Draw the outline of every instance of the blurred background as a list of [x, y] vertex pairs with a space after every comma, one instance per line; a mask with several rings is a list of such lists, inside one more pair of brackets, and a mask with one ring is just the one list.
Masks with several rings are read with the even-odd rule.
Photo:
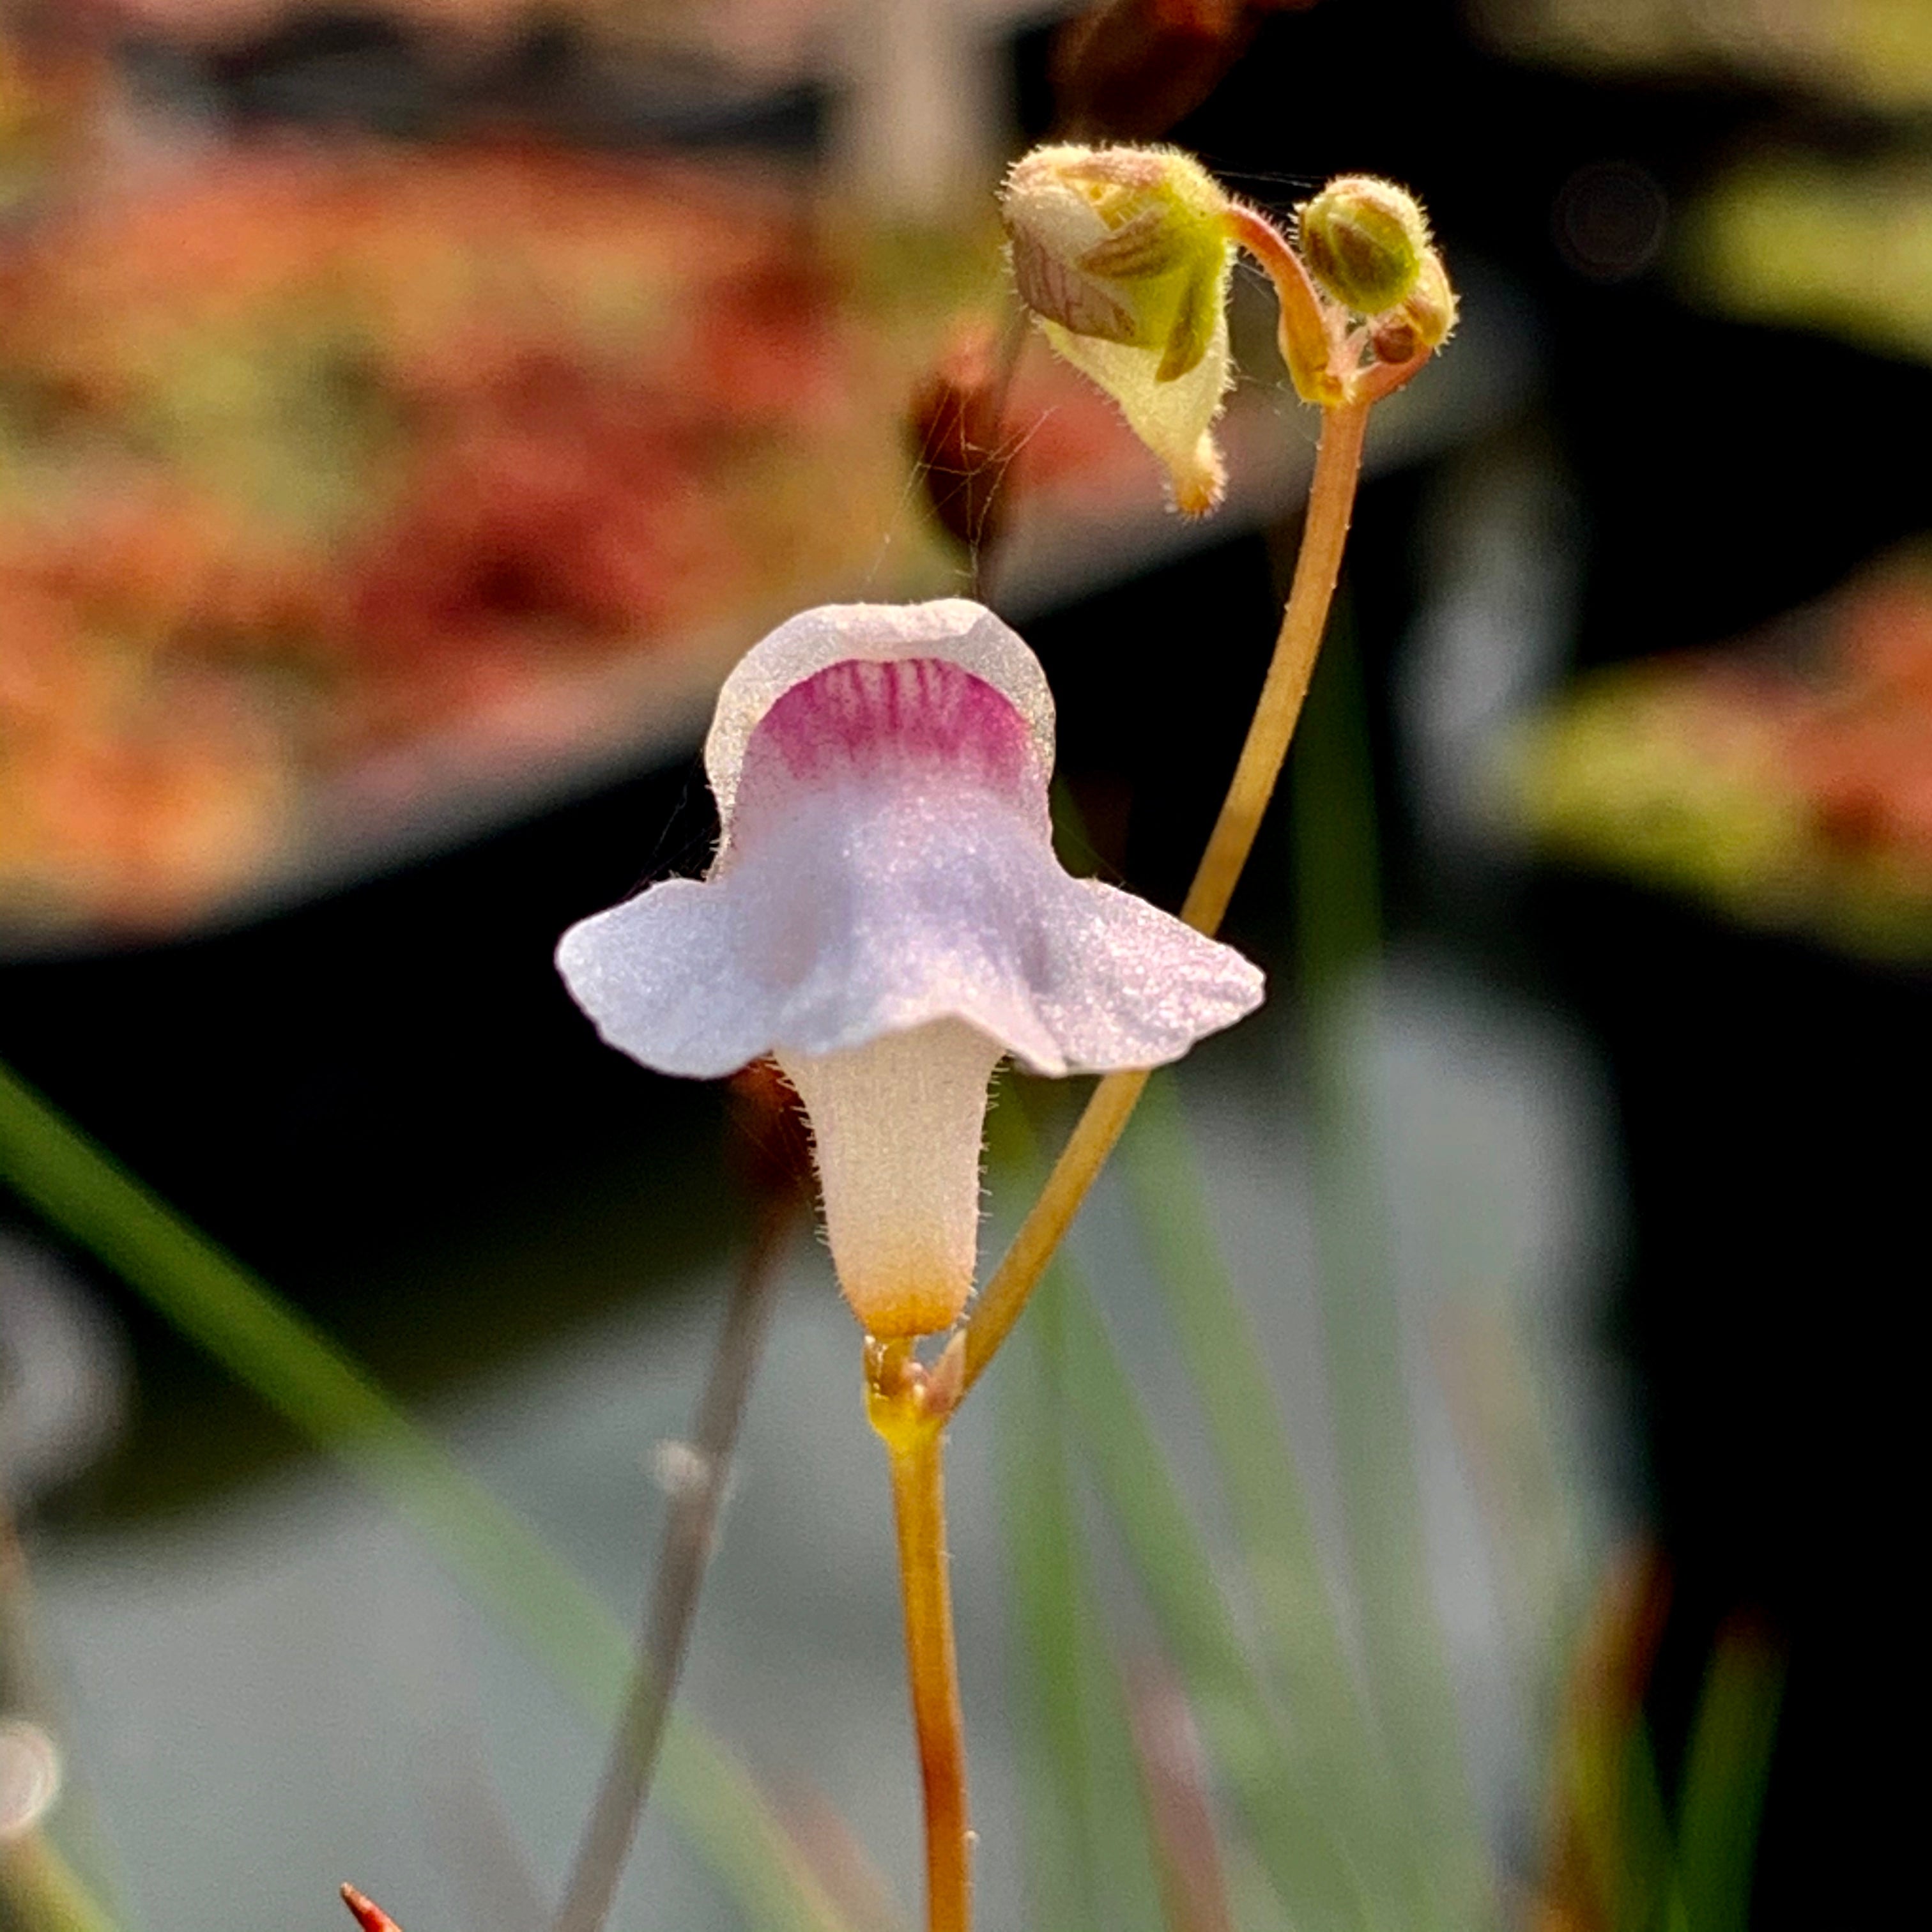
[[[1875, 1881], [1893, 1828], [1862, 1734], [1904, 1671], [1906, 1295], [1922, 1281], [1932, 808], [1932, 15], [1916, 0], [1122, 1], [1090, 15], [1013, 0], [11, 0], [0, 23], [0, 1059], [266, 1285], [271, 1310], [158, 1291], [82, 1162], [76, 1216], [44, 1215], [45, 1118], [8, 1088], [0, 1130], [0, 1916], [26, 1924], [326, 1925], [350, 1876], [411, 1928], [512, 1924], [557, 1890], [595, 1782], [608, 1696], [584, 1688], [581, 1633], [632, 1620], [725, 1298], [761, 1210], [742, 1112], [602, 1049], [549, 965], [566, 923], [707, 856], [715, 826], [695, 749], [723, 671], [774, 620], [815, 601], [975, 593], [1022, 626], [1058, 694], [1066, 859], [1174, 906], [1205, 837], [1271, 644], [1316, 426], [1285, 389], [1259, 282], [1239, 286], [1228, 508], [1184, 526], [1112, 411], [1014, 328], [989, 198], [1005, 160], [1050, 133], [1173, 139], [1280, 214], [1335, 171], [1388, 174], [1425, 198], [1465, 304], [1458, 337], [1376, 422], [1336, 619], [1294, 757], [1228, 928], [1271, 975], [1268, 1011], [1162, 1084], [1018, 1347], [955, 1432], [954, 1541], [986, 1924], [1054, 1932], [1393, 1923], [1780, 1927]], [[800, 1860], [858, 1932], [914, 1910], [916, 1824], [883, 1474], [860, 1408], [856, 1336], [800, 1221], [698, 1626], [676, 1747], [619, 1907], [638, 1928], [778, 1924], [757, 1888]], [[1071, 1096], [1009, 1081], [994, 1117], [987, 1248], [1016, 1220]], [[489, 1540], [487, 1490], [550, 1547], [555, 1572], [445, 1559]], [[370, 1469], [375, 1384], [454, 1449]], [[1335, 1838], [1363, 1896], [1297, 1894]], [[782, 1858], [730, 1808], [762, 1802]]]

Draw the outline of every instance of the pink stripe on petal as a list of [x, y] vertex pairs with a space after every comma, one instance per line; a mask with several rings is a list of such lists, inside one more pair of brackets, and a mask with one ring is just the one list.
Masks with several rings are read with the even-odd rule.
[[938, 789], [960, 785], [996, 794], [1044, 823], [1046, 779], [1037, 764], [1028, 722], [1012, 703], [992, 685], [950, 661], [933, 657], [883, 661], [850, 659], [832, 664], [782, 694], [759, 722], [747, 744], [732, 834], [740, 843], [760, 812], [782, 808], [801, 788], [822, 792], [856, 782], [903, 782]]

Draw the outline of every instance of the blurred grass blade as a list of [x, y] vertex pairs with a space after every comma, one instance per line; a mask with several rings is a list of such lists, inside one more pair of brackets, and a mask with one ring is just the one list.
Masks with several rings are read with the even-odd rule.
[[1580, 1766], [1573, 1794], [1593, 1864], [1602, 1922], [1616, 1932], [1685, 1932], [1667, 1818], [1652, 1738], [1640, 1712], [1634, 1710], [1605, 1736], [1596, 1757]]
[[[1408, 1823], [1419, 1882], [1408, 1893], [1412, 1925], [1465, 1923], [1484, 1886], [1483, 1855], [1464, 1784], [1460, 1749], [1460, 1722], [1430, 1582], [1403, 1366], [1403, 1335], [1376, 1228], [1382, 1203], [1369, 1198], [1370, 1136], [1339, 1108], [1322, 1109], [1312, 1135], [1324, 1362], [1367, 1684], [1376, 1733], [1395, 1784], [1394, 1802]], [[1311, 1051], [1327, 1058], [1334, 1048], [1316, 1045]], [[1311, 1013], [1311, 1033], [1324, 1023]]]
[[1222, 1848], [1234, 1919], [1240, 1932], [1297, 1932], [1250, 1845], [1239, 1838], [1224, 1840]]
[[1678, 1887], [1689, 1932], [1746, 1932], [1759, 1828], [1769, 1774], [1782, 1689], [1783, 1659], [1765, 1635], [1747, 1625], [1733, 1624], [1720, 1632], [1702, 1688], [1687, 1753], [1679, 1804], [1677, 1856]]
[[6, 1932], [116, 1932], [116, 1924], [40, 1828], [32, 1828], [9, 1837], [0, 1837], [0, 1927]]
[[[615, 1718], [630, 1675], [632, 1647], [620, 1622], [520, 1519], [478, 1482], [364, 1372], [298, 1312], [129, 1174], [10, 1070], [0, 1065], [0, 1177], [54, 1226], [103, 1260], [162, 1313], [308, 1438], [364, 1478], [411, 1523], [476, 1594], [604, 1723]], [[831, 1932], [838, 1918], [743, 1770], [687, 1720], [674, 1718], [664, 1739], [658, 1779], [667, 1808], [759, 1931]]]
[[1066, 1392], [1083, 1448], [1168, 1650], [1186, 1684], [1209, 1750], [1239, 1801], [1250, 1838], [1292, 1920], [1312, 1932], [1369, 1924], [1362, 1886], [1289, 1759], [1260, 1684], [1250, 1668], [1214, 1573], [1173, 1476], [1090, 1295], [1070, 1268], [1064, 1274], [1067, 1315]]
[[1204, 1756], [1186, 1694], [1162, 1663], [1150, 1662], [1135, 1671], [1132, 1693], [1133, 1736], [1148, 1797], [1147, 1806], [1160, 1873], [1167, 1932], [1235, 1932]]
[[1267, 1658], [1290, 1719], [1289, 1747], [1329, 1822], [1378, 1895], [1401, 1891], [1411, 1851], [1370, 1730], [1317, 1546], [1312, 1514], [1253, 1323], [1224, 1265], [1184, 1109], [1170, 1076], [1151, 1081], [1122, 1148], [1122, 1167], [1169, 1322], [1181, 1345], [1240, 1546]]
[[[1396, 1888], [1405, 1844], [1386, 1778], [1381, 1774], [1316, 1544], [1312, 1517], [1251, 1323], [1221, 1260], [1184, 1116], [1166, 1074], [1150, 1081], [1117, 1157], [1204, 1418], [1239, 1540], [1272, 1682], [1288, 1712], [1287, 1736], [1276, 1739], [1372, 1910]], [[1092, 848], [1077, 805], [1065, 784], [1056, 782], [1052, 793], [1056, 848], [1072, 870], [1084, 871]], [[1037, 1148], [1020, 1108], [1008, 1108], [988, 1117], [996, 1150], [1002, 1142], [1036, 1186]]]
[[[30, 1722], [56, 1744], [71, 1731], [67, 1698], [55, 1688], [59, 1675], [45, 1653], [34, 1607], [26, 1554], [4, 1489], [0, 1489], [0, 1717]], [[57, 1776], [54, 1789], [58, 1806], [58, 1850], [47, 1870], [57, 1879], [63, 1870], [71, 1873], [84, 1901], [94, 1901], [101, 1922], [138, 1932], [118, 1867], [87, 1784], [76, 1778]], [[8, 1846], [27, 1846], [12, 1877], [0, 1870], [0, 1892], [22, 1877], [33, 1878], [35, 1854], [28, 1844], [42, 1838], [39, 1828], [26, 1827], [14, 1804], [25, 1794], [8, 1791], [5, 1771], [0, 1768], [0, 1863], [6, 1859]], [[10, 1378], [0, 1380], [0, 1423], [5, 1420]], [[9, 1924], [5, 1910], [0, 1907], [0, 1929]]]
[[1378, 1731], [1422, 1858], [1423, 1884], [1410, 1892], [1412, 1924], [1458, 1924], [1492, 1915], [1484, 1851], [1474, 1823], [1460, 1754], [1460, 1723], [1430, 1583], [1405, 1374], [1403, 1338], [1387, 1240], [1387, 1210], [1378, 1141], [1356, 1090], [1347, 1040], [1346, 999], [1381, 950], [1378, 837], [1366, 704], [1344, 600], [1318, 667], [1290, 765], [1292, 867], [1301, 987], [1305, 997], [1310, 1133], [1324, 1334], [1336, 1439], [1369, 1690]]
[[776, 1301], [783, 1258], [801, 1198], [794, 1190], [768, 1202], [735, 1274], [691, 1436], [697, 1474], [671, 1500], [622, 1712], [612, 1736], [603, 1777], [555, 1916], [556, 1932], [602, 1932], [630, 1858], [661, 1754], [710, 1562], [737, 1438]]
[[1119, 1932], [1158, 1932], [1155, 1880], [1133, 1762], [1124, 1692], [1088, 1566], [1066, 1444], [1061, 1281], [1051, 1268], [1036, 1292], [1025, 1322], [1009, 1344], [1000, 1384], [1001, 1496], [1018, 1637], [1014, 1706], [1022, 1732], [1032, 1923], [1042, 1928], [1106, 1927]]
[[[1254, 1850], [1292, 1918], [1304, 1932], [1330, 1932], [1370, 1922], [1360, 1879], [1338, 1846], [1291, 1762], [1172, 1472], [1078, 1270], [1064, 1250], [1054, 1264], [1063, 1400], [1172, 1662], [1187, 1691], [1210, 1756], [1238, 1798]], [[1022, 1107], [1015, 1104], [993, 1114], [998, 1146], [1030, 1180], [1041, 1168], [1036, 1142]]]
[[1089, 1770], [1082, 1702], [1072, 1663], [1090, 1635], [1081, 1626], [1076, 1571], [1079, 1557], [1066, 1483], [1065, 1447], [1036, 1330], [1054, 1286], [1049, 1276], [1036, 1291], [1027, 1318], [1006, 1348], [999, 1386], [999, 1486], [1016, 1646], [1010, 1672], [1011, 1704], [1018, 1742], [1030, 1918], [1040, 1924], [1076, 1926], [1099, 1923], [1098, 1864], [1084, 1802]]
[[1670, 1603], [1669, 1576], [1652, 1552], [1640, 1547], [1626, 1552], [1606, 1566], [1568, 1663], [1554, 1757], [1553, 1827], [1544, 1912], [1552, 1922], [1611, 1928], [1611, 1932], [1648, 1932], [1669, 1922], [1674, 1886], [1671, 1838], [1641, 1708]]

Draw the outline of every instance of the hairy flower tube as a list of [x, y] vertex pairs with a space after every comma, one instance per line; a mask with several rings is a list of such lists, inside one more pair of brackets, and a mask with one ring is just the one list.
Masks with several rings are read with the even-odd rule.
[[831, 1252], [845, 1294], [868, 1333], [889, 1340], [942, 1330], [964, 1310], [975, 1271], [983, 1120], [991, 1074], [1004, 1054], [1045, 1076], [1150, 1066], [1172, 1060], [1259, 1004], [1262, 976], [1241, 956], [1124, 892], [1066, 874], [1052, 851], [1047, 790], [1053, 755], [1053, 704], [1039, 663], [1018, 635], [976, 603], [953, 598], [920, 604], [826, 606], [790, 619], [748, 652], [724, 685], [704, 754], [722, 824], [718, 853], [704, 880], [669, 880], [569, 929], [556, 956], [566, 985], [608, 1042], [659, 1072], [719, 1077], [770, 1054], [793, 1082], [811, 1119]]

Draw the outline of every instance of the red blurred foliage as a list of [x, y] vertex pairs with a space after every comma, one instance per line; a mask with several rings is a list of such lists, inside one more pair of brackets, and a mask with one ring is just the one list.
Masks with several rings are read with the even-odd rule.
[[334, 641], [368, 681], [356, 722], [381, 736], [467, 706], [469, 698], [539, 657], [602, 656], [690, 631], [730, 604], [745, 574], [747, 520], [729, 508], [763, 448], [806, 439], [836, 406], [841, 392], [838, 320], [828, 278], [801, 260], [752, 262], [711, 286], [704, 313], [661, 342], [653, 358], [638, 365], [603, 364], [503, 334], [469, 340], [426, 366], [405, 399], [415, 428], [406, 480], [394, 508], [346, 562]]
[[201, 656], [259, 655], [316, 633], [328, 605], [327, 574], [319, 554], [266, 536], [229, 508], [154, 476], [135, 476], [76, 508], [57, 526], [35, 530], [30, 562], [23, 556], [16, 565], [50, 593], [68, 602], [78, 625], [140, 641], [153, 649], [188, 650]]
[[538, 352], [476, 387], [427, 425], [399, 502], [349, 564], [339, 641], [346, 655], [373, 668], [417, 672], [439, 682], [452, 658], [522, 651], [598, 652], [674, 632], [728, 598], [741, 541], [718, 514], [713, 461], [730, 428], [685, 406], [650, 380], [598, 374]]
[[842, 266], [794, 184], [722, 170], [502, 143], [417, 150], [278, 140], [224, 149], [190, 165], [86, 178], [84, 193], [50, 196], [0, 239], [0, 360], [16, 405], [3, 428], [23, 483], [0, 503], [0, 628], [14, 638], [0, 692], [0, 903], [68, 904], [115, 923], [147, 924], [247, 878], [285, 824], [289, 794], [378, 754], [398, 800], [414, 780], [392, 755], [418, 734], [464, 736], [478, 747], [554, 746], [579, 728], [586, 667], [696, 638], [842, 560], [890, 459], [862, 406], [863, 334], [844, 296]]
[[130, 644], [115, 651], [95, 648], [58, 552], [49, 559], [0, 547], [0, 620], [6, 628], [0, 673], [0, 884], [16, 904], [30, 910], [76, 901], [113, 907], [116, 922], [135, 928], [168, 922], [237, 884], [262, 862], [288, 808], [285, 751], [273, 724], [214, 670]]
[[770, 319], [808, 268], [812, 239], [793, 198], [699, 169], [510, 143], [410, 151], [263, 142], [192, 170], [100, 184], [53, 219], [11, 240], [0, 261], [0, 356], [80, 403], [110, 410], [136, 400], [159, 362], [192, 334], [252, 324], [304, 307], [352, 309], [374, 379], [409, 392], [434, 391], [488, 339], [580, 350], [584, 310], [609, 302], [636, 319], [621, 348], [631, 361], [657, 353], [658, 331], [674, 337], [721, 301], [734, 306], [735, 328], [758, 331], [757, 351], [775, 348]]

